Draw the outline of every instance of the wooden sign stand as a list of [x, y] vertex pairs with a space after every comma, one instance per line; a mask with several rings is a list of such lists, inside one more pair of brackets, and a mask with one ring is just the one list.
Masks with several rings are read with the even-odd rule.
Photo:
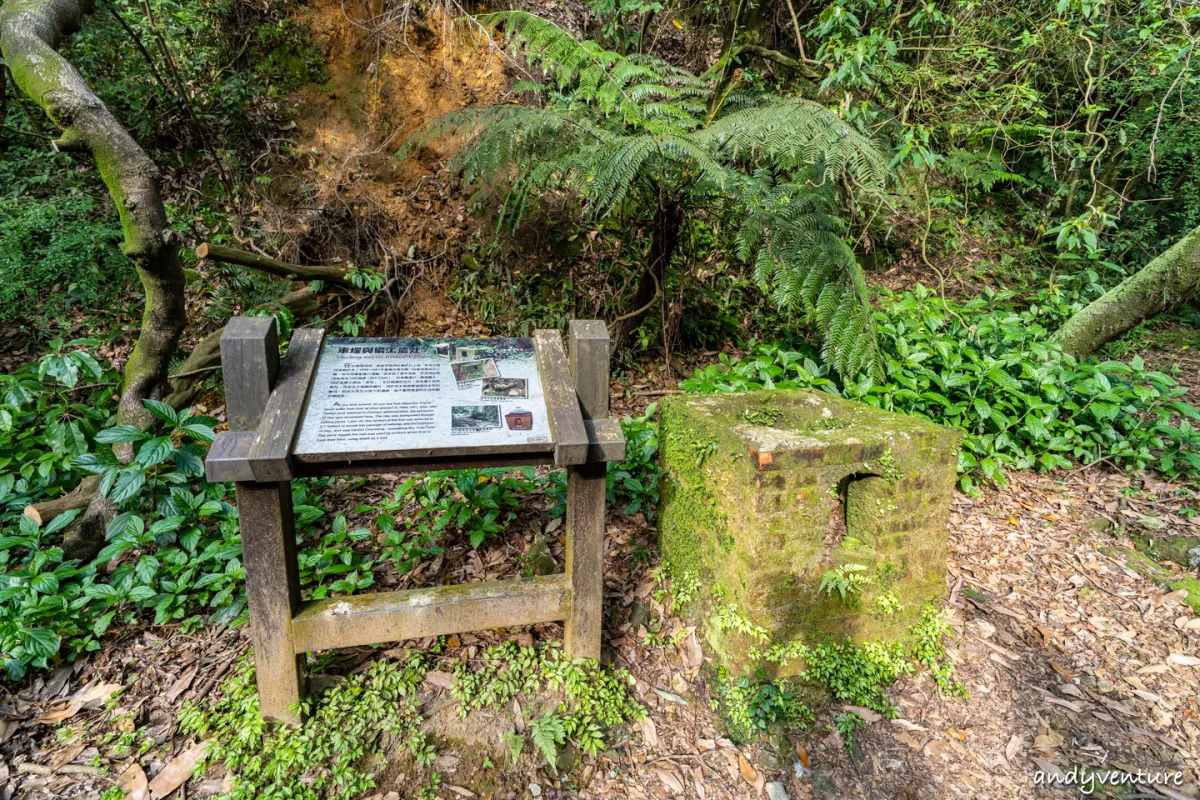
[[[361, 452], [338, 461], [306, 459], [293, 451], [322, 349], [323, 331], [312, 329], [296, 330], [281, 365], [274, 319], [235, 317], [227, 325], [220, 341], [229, 431], [218, 434], [205, 463], [209, 481], [235, 481], [261, 712], [263, 717], [297, 725], [301, 720], [294, 707], [306, 694], [305, 652], [564, 620], [566, 652], [573, 657], [599, 659], [601, 644], [606, 463], [624, 459], [625, 441], [618, 422], [608, 419], [610, 337], [602, 321], [571, 321], [569, 358], [557, 331], [537, 330], [533, 339], [553, 437], [537, 452], [473, 453], [468, 445], [457, 454], [401, 457], [394, 453]], [[342, 597], [309, 602], [301, 600], [291, 489], [292, 478], [552, 463], [568, 467], [565, 572], [558, 575]]]

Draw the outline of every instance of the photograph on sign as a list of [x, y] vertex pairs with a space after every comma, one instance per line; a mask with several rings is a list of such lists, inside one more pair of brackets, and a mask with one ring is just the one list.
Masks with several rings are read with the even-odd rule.
[[494, 359], [488, 358], [452, 363], [451, 368], [457, 382], [466, 383], [484, 379], [498, 377], [500, 373]]
[[483, 378], [481, 393], [481, 398], [503, 400], [528, 398], [528, 381], [524, 378], [498, 378]]
[[360, 457], [374, 453], [429, 455], [479, 448], [481, 452], [528, 451], [551, 443], [549, 419], [532, 340], [509, 338], [481, 339], [418, 339], [330, 338], [325, 342], [295, 446], [295, 455]]
[[451, 411], [451, 426], [454, 431], [469, 430], [477, 430], [497, 428], [500, 426], [499, 405], [473, 405], [471, 406], [452, 406]]

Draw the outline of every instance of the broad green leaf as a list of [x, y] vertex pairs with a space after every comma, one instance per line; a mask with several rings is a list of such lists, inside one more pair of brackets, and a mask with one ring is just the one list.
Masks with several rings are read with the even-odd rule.
[[160, 400], [150, 399], [145, 399], [143, 402], [147, 409], [157, 418], [162, 421], [174, 425], [178, 420], [178, 416], [175, 410], [168, 404]]
[[170, 457], [174, 451], [174, 444], [168, 436], [160, 436], [145, 442], [139, 449], [137, 455], [137, 462], [147, 469], [156, 465]]
[[145, 483], [145, 476], [141, 469], [134, 466], [120, 471], [117, 475], [115, 484], [109, 495], [109, 499], [116, 503], [120, 504], [139, 494]]
[[96, 436], [96, 442], [107, 444], [135, 442], [149, 438], [150, 434], [133, 425], [122, 425], [100, 431]]
[[42, 628], [20, 628], [20, 641], [25, 650], [37, 659], [49, 658], [57, 654], [61, 643], [61, 638], [53, 632]]

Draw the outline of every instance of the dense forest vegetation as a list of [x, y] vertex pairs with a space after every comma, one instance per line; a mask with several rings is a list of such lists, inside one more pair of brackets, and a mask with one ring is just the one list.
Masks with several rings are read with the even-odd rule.
[[[503, 9], [391, 0], [334, 3], [311, 0], [3, 0], [0, 22], [0, 644], [12, 720], [36, 720], [81, 669], [133, 696], [160, 696], [191, 663], [192, 678], [161, 707], [114, 700], [58, 717], [63, 742], [86, 742], [89, 788], [134, 794], [145, 753], [171, 762], [173, 736], [216, 741], [210, 756], [240, 775], [233, 796], [357, 796], [373, 787], [380, 725], [401, 739], [429, 798], [446, 792], [411, 698], [427, 674], [456, 673], [464, 709], [508, 704], [541, 681], [568, 689], [562, 709], [529, 719], [528, 776], [553, 767], [567, 744], [595, 760], [627, 725], [664, 734], [613, 674], [510, 643], [444, 663], [464, 643], [441, 641], [395, 670], [321, 656], [308, 671], [346, 677], [302, 746], [257, 720], [244, 637], [245, 578], [233, 485], [206, 481], [202, 459], [225, 417], [218, 342], [231, 315], [273, 316], [283, 343], [301, 326], [346, 336], [521, 335], [591, 317], [607, 321], [615, 341], [614, 414], [622, 414], [629, 456], [609, 469], [610, 570], [655, 611], [623, 634], [651, 651], [686, 649], [677, 616], [688, 592], [659, 563], [652, 533], [660, 479], [653, 400], [664, 395], [808, 387], [963, 430], [957, 477], [963, 504], [999, 503], [1039, 480], [1036, 523], [1068, 516], [1045, 497], [1087, 483], [1103, 536], [1151, 564], [1120, 567], [1200, 610], [1196, 393], [1200, 268], [1200, 6], [1171, 0], [732, 0], [523, 0]], [[564, 473], [528, 468], [293, 482], [302, 582], [309, 599], [446, 582], [446, 576], [557, 568]], [[837, 731], [850, 754], [861, 712], [889, 714], [872, 689], [912, 671], [897, 661], [885, 675], [846, 656], [845, 673], [822, 680], [852, 710], [819, 722], [784, 682], [710, 679], [703, 701], [737, 745], [788, 724]], [[148, 638], [215, 644], [142, 680], [113, 678], [117, 663]], [[49, 724], [0, 735], [4, 777], [54, 743]], [[1194, 698], [1156, 729], [1200, 753]], [[938, 635], [905, 659], [942, 671], [948, 663]], [[505, 741], [515, 771], [527, 735], [524, 720]], [[504, 685], [497, 664], [521, 658], [522, 686]], [[21, 773], [55, 797], [57, 768]], [[1198, 625], [1166, 626], [1194, 651]], [[337, 752], [340, 759], [315, 781], [303, 777]], [[660, 706], [684, 690], [657, 683]], [[399, 722], [375, 706], [402, 705]], [[340, 726], [352, 747], [327, 739]], [[535, 531], [511, 545], [508, 529]]]

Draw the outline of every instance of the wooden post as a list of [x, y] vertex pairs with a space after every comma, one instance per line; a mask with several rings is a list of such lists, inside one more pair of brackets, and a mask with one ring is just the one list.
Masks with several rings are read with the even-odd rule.
[[[261, 714], [264, 718], [296, 725], [301, 721], [299, 715], [288, 710], [306, 694], [305, 657], [295, 651], [292, 621], [300, 606], [300, 588], [290, 481], [266, 483], [237, 482], [236, 489]], [[220, 339], [227, 414], [231, 430], [257, 430], [279, 371], [278, 342], [274, 319], [237, 317], [230, 320]]]
[[[565, 569], [571, 588], [571, 610], [565, 624], [565, 650], [572, 658], [600, 659], [603, 621], [603, 584], [606, 482], [607, 463], [590, 463], [568, 468]], [[569, 325], [569, 364], [584, 421], [608, 418], [609, 392], [609, 334], [603, 322], [596, 320], [574, 320]]]

